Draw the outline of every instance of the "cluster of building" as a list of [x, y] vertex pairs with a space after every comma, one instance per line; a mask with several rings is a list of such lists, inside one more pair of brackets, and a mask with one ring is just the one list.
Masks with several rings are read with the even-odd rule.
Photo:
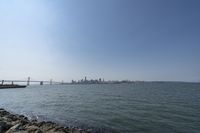
[[101, 78], [97, 79], [92, 79], [88, 80], [86, 76], [84, 79], [79, 80], [75, 81], [77, 80], [72, 80], [70, 84], [113, 84], [128, 83], [132, 83], [134, 82], [129, 80], [115, 81], [103, 81], [105, 80]]
[[87, 80], [87, 77], [84, 77], [86, 78], [76, 81], [77, 80], [73, 80], [72, 79], [71, 84], [100, 84], [105, 83], [104, 79], [98, 78], [100, 79], [95, 79]]

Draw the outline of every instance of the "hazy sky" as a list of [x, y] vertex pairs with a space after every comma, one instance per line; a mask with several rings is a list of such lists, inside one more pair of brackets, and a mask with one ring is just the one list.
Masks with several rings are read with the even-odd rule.
[[168, 80], [191, 81], [200, 81], [200, 0], [1, 0], [0, 5], [0, 79], [26, 79], [29, 75], [32, 79], [41, 80], [47, 80], [49, 79], [70, 81], [72, 79], [79, 79], [85, 76], [89, 78], [96, 78], [101, 77], [107, 80], [111, 79], [152, 80]]

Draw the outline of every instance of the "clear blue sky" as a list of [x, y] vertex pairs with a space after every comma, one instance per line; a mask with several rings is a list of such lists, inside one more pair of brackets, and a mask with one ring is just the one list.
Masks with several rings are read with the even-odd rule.
[[1, 59], [0, 68], [0, 79], [26, 79], [28, 75], [33, 79], [50, 79], [70, 81], [72, 79], [79, 79], [85, 76], [89, 78], [96, 78], [101, 77], [110, 80], [122, 79], [139, 80], [200, 81], [200, 0], [8, 0], [0, 0], [0, 55]]

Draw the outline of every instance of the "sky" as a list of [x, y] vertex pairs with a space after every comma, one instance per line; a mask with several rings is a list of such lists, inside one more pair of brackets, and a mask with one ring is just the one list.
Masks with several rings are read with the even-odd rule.
[[0, 0], [0, 7], [0, 79], [26, 79], [30, 76], [34, 80], [46, 80], [51, 79], [59, 81], [61, 80], [68, 81], [82, 79], [85, 75], [89, 78], [103, 78], [106, 80], [125, 80], [170, 81], [189, 81], [200, 82], [200, 76], [200, 0], [27, 0]]

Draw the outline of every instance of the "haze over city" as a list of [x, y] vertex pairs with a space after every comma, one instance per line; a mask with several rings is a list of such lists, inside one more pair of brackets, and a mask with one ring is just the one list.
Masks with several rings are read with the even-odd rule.
[[189, 81], [200, 82], [200, 63], [199, 59], [200, 55], [200, 1], [196, 0], [153, 0], [149, 1], [139, 0], [101, 0], [97, 1], [91, 0], [78, 1], [60, 0], [33, 0], [31, 1], [21, 0], [0, 1], [0, 55], [1, 59], [0, 74], [2, 79], [25, 79], [29, 76], [34, 79], [39, 80], [46, 80], [51, 79], [68, 81], [81, 79], [86, 75], [89, 79], [102, 78], [106, 80], [122, 80], [127, 79], [131, 80], [176, 81]]

